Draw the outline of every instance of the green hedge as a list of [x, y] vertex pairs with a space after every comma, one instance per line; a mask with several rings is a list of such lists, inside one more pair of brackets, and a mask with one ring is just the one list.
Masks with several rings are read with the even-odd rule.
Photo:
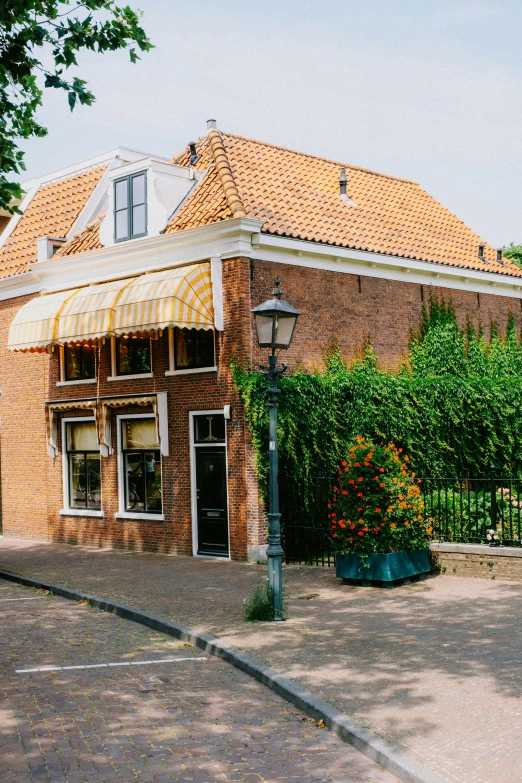
[[[282, 379], [279, 412], [280, 468], [302, 476], [332, 473], [346, 454], [347, 445], [357, 434], [381, 442], [395, 442], [408, 454], [418, 475], [459, 475], [483, 471], [492, 464], [508, 472], [522, 473], [522, 349], [512, 315], [505, 335], [500, 336], [494, 323], [489, 325], [487, 339], [482, 329], [459, 329], [451, 304], [432, 298], [424, 311], [418, 331], [411, 335], [409, 353], [400, 369], [393, 373], [380, 370], [370, 344], [364, 347], [361, 358], [347, 367], [335, 346], [327, 355], [325, 371], [309, 373], [299, 370], [293, 375]], [[234, 378], [243, 398], [257, 459], [262, 491], [266, 488], [268, 461], [268, 415], [265, 377], [233, 364]]]

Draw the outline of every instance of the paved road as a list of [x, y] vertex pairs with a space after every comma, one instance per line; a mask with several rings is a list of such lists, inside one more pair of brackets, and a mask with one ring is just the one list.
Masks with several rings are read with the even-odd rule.
[[522, 783], [520, 753], [522, 722], [522, 584], [446, 576], [393, 590], [383, 591], [342, 586], [330, 568], [285, 567], [289, 614], [286, 624], [246, 624], [243, 618], [243, 601], [266, 574], [266, 567], [220, 561], [45, 543], [3, 537], [0, 541], [0, 567], [107, 597], [144, 609], [200, 630], [210, 631], [291, 677], [369, 727], [453, 783]]
[[[0, 780], [4, 783], [133, 783], [215, 783], [260, 783], [264, 781], [296, 783], [397, 783], [396, 779], [294, 709], [291, 705], [221, 660], [206, 655], [194, 647], [88, 607], [0, 580]], [[99, 664], [130, 664], [95, 668], [59, 668]], [[133, 662], [178, 659], [162, 663], [131, 664]]]

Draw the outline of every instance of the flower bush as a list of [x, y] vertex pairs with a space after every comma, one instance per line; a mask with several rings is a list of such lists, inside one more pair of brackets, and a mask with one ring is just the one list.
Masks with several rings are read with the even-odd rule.
[[353, 441], [346, 459], [342, 462], [332, 500], [329, 505], [332, 533], [337, 549], [342, 552], [356, 552], [363, 555], [378, 552], [386, 553], [401, 550], [420, 550], [428, 547], [428, 537], [432, 530], [429, 519], [425, 518], [424, 503], [420, 495], [419, 481], [409, 467], [409, 459], [393, 443], [386, 445], [377, 445], [359, 435]]

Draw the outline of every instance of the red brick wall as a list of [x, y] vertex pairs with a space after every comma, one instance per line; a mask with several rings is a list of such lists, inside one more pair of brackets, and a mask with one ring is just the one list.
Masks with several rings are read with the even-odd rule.
[[[9, 353], [6, 348], [8, 328], [14, 314], [27, 299], [0, 302], [0, 321], [2, 396], [2, 473], [4, 530], [6, 534], [87, 544], [190, 554], [192, 546], [189, 422], [189, 411], [221, 408], [231, 403], [233, 415], [227, 427], [228, 490], [231, 556], [239, 560], [247, 557], [247, 543], [265, 543], [264, 519], [260, 513], [251, 449], [240, 399], [233, 385], [229, 369], [232, 354], [244, 363], [250, 359], [249, 313], [250, 309], [249, 262], [245, 259], [234, 259], [223, 262], [224, 310], [224, 332], [216, 334], [216, 372], [212, 372], [166, 377], [164, 372], [169, 369], [167, 334], [152, 343], [153, 379], [106, 381], [111, 372], [109, 344], [98, 347], [99, 367], [97, 384], [56, 387], [59, 376], [58, 352], [52, 356]], [[114, 412], [112, 429], [115, 453], [102, 461], [103, 518], [65, 516], [58, 514], [63, 505], [61, 443], [59, 456], [52, 460], [46, 453], [44, 407], [45, 400], [77, 399], [98, 396], [153, 393], [168, 391], [169, 433], [169, 456], [162, 458], [163, 499], [165, 522], [146, 520], [114, 519], [118, 508], [118, 485], [115, 418], [118, 413], [146, 412], [144, 408], [121, 408]], [[78, 409], [77, 415], [86, 415]]]
[[325, 352], [334, 342], [338, 342], [343, 357], [348, 360], [355, 358], [365, 341], [370, 340], [382, 368], [396, 368], [407, 353], [410, 331], [418, 327], [421, 316], [423, 300], [427, 303], [431, 292], [453, 301], [460, 324], [464, 328], [468, 315], [477, 327], [480, 321], [487, 330], [491, 319], [495, 320], [501, 332], [505, 330], [509, 311], [513, 313], [519, 328], [521, 321], [521, 300], [442, 288], [293, 266], [255, 260], [252, 264], [252, 300], [254, 306], [271, 297], [275, 275], [280, 275], [284, 297], [301, 311], [291, 348], [281, 356], [293, 368], [299, 363], [310, 369], [323, 366]]
[[[227, 424], [227, 448], [231, 557], [244, 560], [248, 545], [258, 545], [266, 542], [265, 517], [259, 501], [253, 454], [240, 399], [233, 385], [229, 370], [232, 354], [243, 364], [266, 362], [266, 352], [259, 351], [252, 328], [250, 308], [270, 297], [276, 273], [280, 275], [285, 297], [302, 311], [292, 347], [282, 359], [290, 362], [291, 369], [300, 363], [309, 368], [322, 366], [326, 349], [336, 340], [347, 360], [355, 356], [365, 339], [371, 339], [382, 367], [396, 367], [406, 353], [410, 329], [418, 327], [423, 302], [421, 286], [290, 266], [239, 258], [223, 261], [224, 314], [225, 331], [216, 335], [217, 372], [165, 377], [168, 366], [168, 336], [152, 342], [153, 379], [106, 381], [111, 374], [109, 345], [99, 347], [100, 365], [97, 384], [57, 387], [59, 367], [57, 354], [11, 354], [6, 349], [8, 328], [14, 314], [27, 298], [0, 302], [0, 395], [2, 479], [4, 532], [9, 535], [109, 546], [190, 554], [192, 550], [189, 423], [189, 411], [221, 408], [231, 403], [234, 416]], [[49, 400], [128, 394], [147, 394], [168, 391], [170, 456], [162, 459], [163, 492], [165, 521], [114, 519], [118, 509], [117, 454], [102, 459], [103, 518], [62, 516], [58, 513], [63, 504], [61, 452], [54, 460], [46, 455], [44, 403]], [[520, 326], [521, 309], [519, 300], [470, 293], [424, 288], [426, 301], [431, 290], [453, 300], [462, 326], [469, 314], [475, 324], [495, 319], [503, 330], [511, 309]], [[117, 409], [117, 413], [143, 412], [143, 409]]]

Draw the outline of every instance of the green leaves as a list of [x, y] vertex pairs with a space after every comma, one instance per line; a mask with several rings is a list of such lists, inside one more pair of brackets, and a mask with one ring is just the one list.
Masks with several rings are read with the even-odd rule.
[[[18, 146], [20, 140], [32, 137], [43, 137], [48, 132], [36, 120], [36, 111], [42, 104], [43, 91], [40, 86], [65, 90], [71, 112], [77, 104], [92, 105], [96, 96], [86, 87], [86, 82], [77, 76], [70, 79], [64, 78], [64, 72], [77, 65], [77, 54], [84, 49], [101, 53], [128, 48], [131, 62], [135, 63], [139, 58], [137, 51], [148, 51], [153, 47], [140, 23], [141, 12], [136, 12], [129, 6], [119, 6], [112, 0], [84, 0], [76, 5], [65, 0], [10, 0], [0, 4], [0, 207], [13, 213], [19, 210], [11, 203], [21, 197], [19, 185], [4, 175], [11, 173], [19, 174], [24, 170], [23, 155]], [[52, 65], [43, 65], [43, 51], [50, 51]]]
[[[298, 373], [282, 379], [279, 412], [280, 470], [304, 477], [335, 474], [348, 445], [357, 434], [378, 443], [396, 442], [409, 456], [416, 474], [427, 476], [461, 475], [483, 471], [491, 465], [515, 473], [522, 471], [522, 348], [516, 334], [514, 320], [510, 317], [505, 337], [490, 327], [488, 342], [482, 329], [475, 331], [469, 323], [465, 331], [458, 326], [453, 309], [442, 301], [432, 299], [425, 311], [417, 332], [411, 338], [409, 360], [396, 374], [380, 371], [370, 345], [365, 346], [361, 358], [347, 368], [335, 346], [327, 355], [325, 372]], [[268, 425], [266, 379], [257, 374], [246, 372], [235, 365], [235, 383], [242, 393], [253, 444], [256, 451], [261, 487], [265, 492], [268, 466]]]

